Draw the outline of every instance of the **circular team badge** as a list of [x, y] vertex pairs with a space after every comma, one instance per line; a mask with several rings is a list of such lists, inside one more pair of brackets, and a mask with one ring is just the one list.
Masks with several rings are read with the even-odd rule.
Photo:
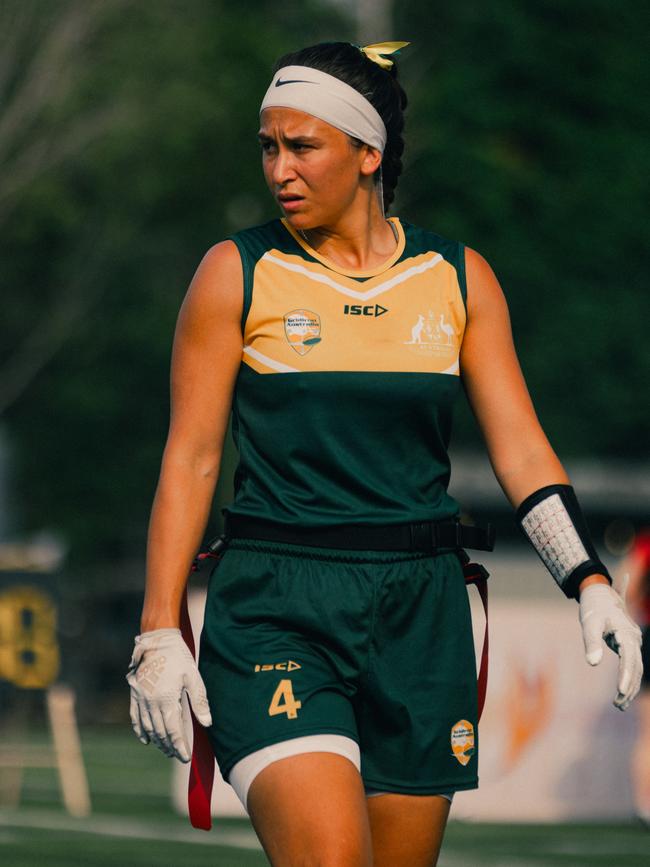
[[453, 754], [460, 764], [464, 766], [468, 764], [475, 751], [475, 746], [474, 727], [469, 721], [462, 719], [457, 722], [451, 729], [451, 745]]
[[319, 315], [307, 309], [297, 309], [285, 314], [283, 318], [284, 320], [285, 335], [289, 344], [302, 357], [321, 341], [321, 323]]

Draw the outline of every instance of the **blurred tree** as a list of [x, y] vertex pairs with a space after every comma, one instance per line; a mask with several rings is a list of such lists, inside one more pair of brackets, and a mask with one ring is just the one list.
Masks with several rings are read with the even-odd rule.
[[[184, 293], [204, 252], [229, 232], [274, 215], [274, 206], [264, 189], [256, 137], [258, 108], [275, 58], [302, 43], [353, 37], [354, 26], [329, 6], [307, 1], [298, 10], [264, 0], [238, 7], [220, 0], [166, 1], [155, 3], [102, 1], [102, 17], [92, 18], [84, 0], [26, 3], [29, 38], [16, 56], [12, 87], [19, 94], [35, 67], [75, 66], [59, 79], [73, 82], [54, 103], [47, 99], [29, 136], [41, 136], [43, 152], [62, 151], [21, 186], [0, 241], [6, 291], [14, 300], [2, 328], [0, 365], [14, 372], [15, 385], [4, 397], [14, 401], [5, 414], [13, 460], [15, 523], [24, 529], [59, 528], [71, 543], [71, 566], [143, 552], [146, 527], [168, 425], [168, 369], [175, 320]], [[100, 137], [89, 135], [82, 147], [62, 153], [73, 126], [102, 113], [114, 119]], [[52, 40], [67, 46], [46, 64]]]
[[[32, 3], [4, 3], [0, 8], [0, 31], [3, 35], [4, 49], [0, 58], [0, 94], [4, 100], [0, 121], [0, 227], [4, 224], [38, 180], [52, 174], [53, 170], [79, 157], [87, 147], [117, 126], [124, 126], [130, 121], [128, 106], [119, 99], [107, 99], [98, 105], [88, 104], [70, 116], [69, 105], [75, 106], [79, 79], [89, 59], [86, 47], [100, 29], [108, 12], [114, 13], [125, 4], [125, 0], [112, 0], [102, 3], [71, 4], [59, 8]], [[76, 261], [70, 269], [72, 277], [51, 299], [46, 309], [34, 315], [34, 299], [29, 291], [15, 295], [4, 326], [6, 337], [1, 344], [5, 348], [0, 376], [0, 414], [23, 393], [33, 378], [61, 346], [98, 294], [103, 282], [96, 279], [106, 256], [101, 241], [89, 238], [84, 245], [75, 248]], [[43, 286], [38, 287], [38, 300], [42, 301]], [[67, 114], [65, 126], [59, 121]]]
[[[236, 7], [221, 0], [138, 2], [126, 0], [17, 0], [2, 6], [0, 68], [0, 211], [5, 315], [0, 320], [0, 390], [14, 461], [13, 500], [20, 528], [59, 528], [71, 543], [72, 565], [141, 554], [168, 423], [168, 367], [175, 320], [186, 287], [205, 250], [232, 231], [277, 215], [262, 180], [255, 134], [258, 108], [275, 57], [295, 47], [328, 39], [356, 39], [356, 21], [345, 18], [345, 7], [315, 1], [289, 6], [262, 0]], [[373, 37], [414, 40], [402, 55], [401, 71], [410, 99], [407, 117], [405, 168], [393, 213], [474, 246], [493, 264], [509, 298], [520, 355], [541, 419], [560, 455], [596, 455], [642, 455], [650, 430], [642, 396], [650, 365], [644, 331], [649, 306], [642, 282], [648, 255], [641, 238], [646, 216], [647, 110], [639, 96], [646, 73], [637, 0], [630, 0], [613, 14], [606, 0], [542, 0], [536, 4], [497, 0], [488, 8], [474, 0], [448, 5], [405, 0], [395, 8], [395, 30]], [[476, 442], [468, 417], [461, 412], [455, 441]], [[220, 486], [229, 483], [233, 467], [228, 462]]]
[[[650, 300], [645, 287], [649, 265], [647, 240], [649, 143], [648, 74], [641, 2], [630, 0], [613, 10], [608, 0], [543, 0], [533, 3], [499, 0], [488, 7], [476, 0], [432, 6], [416, 0], [395, 4], [395, 35], [415, 42], [405, 52], [402, 70], [410, 100], [407, 116], [405, 172], [400, 185], [397, 211], [450, 237], [458, 237], [483, 254], [493, 266], [508, 297], [519, 354], [536, 407], [550, 439], [561, 456], [647, 457], [650, 423], [644, 397], [650, 377], [650, 356], [645, 331], [650, 315]], [[474, 428], [462, 407], [455, 440], [477, 442]]]

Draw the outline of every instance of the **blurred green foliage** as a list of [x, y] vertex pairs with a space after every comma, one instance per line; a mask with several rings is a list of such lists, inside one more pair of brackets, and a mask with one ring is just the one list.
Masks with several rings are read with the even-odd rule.
[[[134, 2], [128, 0], [25, 2], [2, 33], [14, 71], [1, 79], [6, 110], [0, 124], [0, 153], [6, 182], [0, 186], [0, 248], [6, 312], [0, 321], [0, 366], [12, 465], [12, 505], [17, 529], [58, 528], [71, 543], [71, 565], [141, 554], [168, 423], [168, 369], [175, 319], [185, 290], [205, 250], [232, 231], [277, 216], [263, 183], [255, 134], [258, 109], [274, 60], [287, 50], [327, 39], [356, 39], [355, 23], [344, 17], [342, 6], [313, 1], [290, 5], [261, 1], [237, 6], [217, 0]], [[650, 372], [645, 336], [649, 304], [643, 281], [649, 261], [643, 237], [647, 214], [648, 112], [640, 97], [647, 74], [638, 0], [617, 7], [600, 0], [442, 4], [407, 0], [395, 5], [395, 32], [376, 36], [414, 41], [402, 54], [401, 76], [409, 97], [404, 168], [393, 213], [477, 248], [493, 265], [508, 297], [522, 365], [546, 432], [560, 455], [641, 456], [650, 432], [643, 394]], [[40, 59], [42, 85], [52, 92], [3, 149], [3, 125]], [[43, 56], [58, 27], [80, 15], [67, 54]], [[477, 434], [466, 410], [460, 410], [455, 442], [476, 445]], [[39, 170], [24, 169], [25, 157], [41, 142]], [[221, 486], [230, 484], [232, 451]]]
[[518, 351], [532, 396], [547, 434], [561, 456], [647, 457], [650, 421], [644, 396], [650, 376], [650, 357], [646, 334], [650, 305], [646, 287], [649, 262], [647, 235], [649, 188], [648, 177], [650, 116], [647, 99], [648, 72], [640, 2], [630, 0], [613, 10], [608, 0], [541, 0], [536, 3], [501, 0], [486, 6], [474, 0], [432, 7], [416, 0], [396, 4], [396, 33], [416, 41], [405, 67], [406, 81], [412, 75], [407, 140], [418, 144], [406, 159], [401, 211], [475, 248], [491, 262], [508, 298]]

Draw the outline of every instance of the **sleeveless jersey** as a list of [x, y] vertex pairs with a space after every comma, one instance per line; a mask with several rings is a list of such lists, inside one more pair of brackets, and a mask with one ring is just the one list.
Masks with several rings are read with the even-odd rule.
[[460, 388], [459, 354], [466, 321], [465, 246], [391, 216], [399, 242], [394, 254], [379, 267], [365, 271], [346, 269], [319, 254], [282, 218], [230, 235], [240, 251], [244, 272], [243, 353], [232, 400], [232, 431], [240, 460], [234, 476], [235, 497], [222, 512], [311, 527], [348, 523], [384, 524], [443, 519], [459, 514], [458, 504], [446, 493], [451, 471], [447, 452], [452, 422], [452, 406]]

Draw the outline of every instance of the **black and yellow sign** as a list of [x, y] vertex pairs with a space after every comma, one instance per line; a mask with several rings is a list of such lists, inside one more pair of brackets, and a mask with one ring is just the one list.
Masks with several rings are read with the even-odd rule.
[[60, 656], [56, 633], [57, 613], [55, 603], [48, 592], [34, 585], [17, 583], [0, 589], [0, 679], [8, 681], [21, 688], [30, 689], [46, 688], [58, 677], [60, 664]]

